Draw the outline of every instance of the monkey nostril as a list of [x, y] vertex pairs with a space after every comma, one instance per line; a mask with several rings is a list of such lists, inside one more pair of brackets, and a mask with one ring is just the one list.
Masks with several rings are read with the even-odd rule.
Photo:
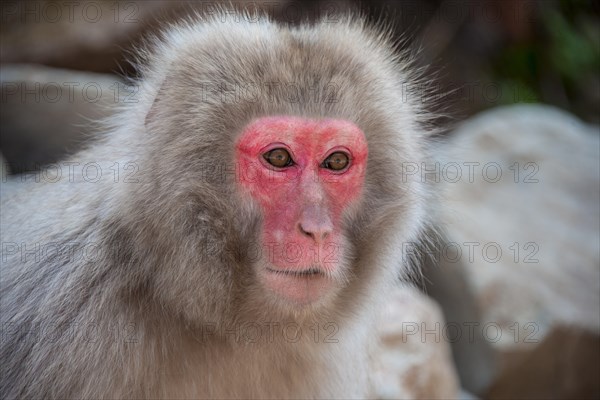
[[303, 224], [299, 224], [299, 228], [302, 233], [303, 234], [313, 239], [315, 239], [315, 237], [313, 233], [306, 230], [302, 225]]

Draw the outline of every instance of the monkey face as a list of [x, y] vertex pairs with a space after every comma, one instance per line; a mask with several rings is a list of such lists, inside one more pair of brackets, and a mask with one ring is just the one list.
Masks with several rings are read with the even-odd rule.
[[347, 252], [347, 244], [342, 225], [343, 213], [360, 197], [364, 183], [368, 152], [365, 136], [357, 126], [347, 121], [330, 119], [316, 120], [285, 116], [261, 118], [249, 124], [239, 137], [236, 147], [236, 158], [241, 170], [239, 184], [243, 192], [259, 204], [263, 214], [263, 224], [260, 242], [267, 251], [258, 275], [263, 286], [284, 299], [296, 304], [306, 304], [315, 302], [339, 284], [347, 267], [343, 261]]

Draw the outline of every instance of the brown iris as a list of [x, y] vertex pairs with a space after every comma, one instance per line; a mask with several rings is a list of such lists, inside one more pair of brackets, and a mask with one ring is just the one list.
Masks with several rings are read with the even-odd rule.
[[349, 158], [347, 154], [343, 152], [333, 152], [323, 163], [323, 167], [336, 171], [344, 170], [349, 163]]
[[264, 159], [270, 164], [276, 167], [281, 168], [289, 166], [293, 163], [292, 159], [288, 151], [282, 148], [277, 148], [267, 152], [267, 153], [263, 154]]

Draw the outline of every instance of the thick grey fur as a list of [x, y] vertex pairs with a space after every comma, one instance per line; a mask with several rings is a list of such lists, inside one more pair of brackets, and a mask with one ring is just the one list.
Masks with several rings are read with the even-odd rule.
[[[426, 157], [427, 119], [420, 100], [405, 89], [418, 83], [409, 56], [396, 50], [383, 29], [375, 28], [356, 17], [343, 17], [297, 27], [280, 26], [261, 16], [228, 14], [205, 19], [194, 17], [149, 40], [138, 59], [143, 68], [134, 103], [126, 103], [108, 122], [100, 138], [69, 161], [100, 164], [104, 176], [96, 183], [85, 182], [77, 172], [73, 183], [65, 172], [60, 180], [24, 183], [19, 179], [2, 184], [1, 225], [2, 256], [0, 317], [2, 322], [0, 396], [4, 398], [344, 398], [369, 396], [368, 349], [375, 341], [373, 324], [379, 308], [407, 266], [403, 256], [404, 244], [417, 241], [426, 221], [427, 189], [417, 175], [402, 175], [403, 163], [423, 161]], [[335, 295], [314, 306], [295, 307], [277, 300], [256, 284], [256, 271], [263, 259], [249, 256], [260, 231], [261, 217], [257, 207], [237, 189], [234, 173], [234, 139], [251, 120], [267, 115], [291, 115], [312, 118], [338, 118], [352, 121], [366, 133], [369, 155], [365, 186], [359, 201], [343, 217], [348, 249]], [[249, 341], [231, 334], [248, 324], [275, 327], [274, 334]], [[240, 87], [259, 87], [246, 96]], [[117, 180], [113, 173], [115, 161], [121, 170]], [[286, 337], [278, 327], [290, 328]], [[302, 329], [297, 337], [290, 326]], [[314, 328], [322, 329], [315, 341]]]

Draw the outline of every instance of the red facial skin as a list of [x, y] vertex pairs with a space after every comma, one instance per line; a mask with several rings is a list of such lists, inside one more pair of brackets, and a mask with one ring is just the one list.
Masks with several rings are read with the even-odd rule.
[[[280, 296], [297, 304], [307, 304], [315, 301], [328, 291], [341, 261], [343, 238], [341, 231], [342, 212], [359, 197], [363, 187], [368, 153], [366, 139], [362, 131], [350, 121], [332, 119], [316, 120], [286, 116], [260, 118], [247, 126], [238, 139], [236, 146], [236, 161], [239, 168], [239, 183], [244, 191], [257, 200], [263, 211], [264, 221], [261, 241], [267, 252], [268, 264], [259, 274], [264, 285]], [[262, 157], [265, 153], [278, 148], [285, 148], [291, 156], [293, 164], [287, 167], [278, 168], [271, 165]], [[337, 150], [346, 153], [351, 161], [342, 171], [336, 171], [323, 167], [323, 161]], [[305, 273], [310, 270], [319, 271], [317, 274], [299, 276], [293, 273]]]

